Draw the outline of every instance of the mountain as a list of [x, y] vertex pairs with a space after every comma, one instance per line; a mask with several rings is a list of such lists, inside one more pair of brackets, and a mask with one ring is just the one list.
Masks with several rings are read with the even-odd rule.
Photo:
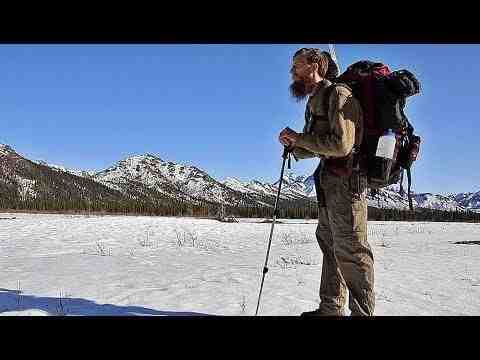
[[59, 171], [48, 166], [36, 163], [25, 158], [17, 153], [8, 145], [0, 144], [0, 200], [33, 199], [46, 200], [74, 201], [81, 200], [95, 201], [100, 200], [120, 200], [124, 198], [122, 194], [105, 186], [85, 177], [76, 176], [67, 172]]
[[[445, 195], [424, 193], [425, 194], [413, 194], [412, 202], [415, 207], [429, 208], [443, 210], [465, 210], [467, 209], [474, 210], [476, 205], [480, 212], [480, 193], [474, 194]], [[314, 200], [316, 196], [313, 175], [308, 176], [300, 176], [296, 175], [292, 172], [288, 172], [283, 176], [281, 198], [287, 200], [307, 199]], [[367, 196], [368, 205], [372, 207], [383, 208], [409, 209], [408, 198], [406, 194], [400, 195], [400, 186], [396, 184], [378, 190], [377, 194], [373, 195], [369, 193]], [[243, 182], [234, 178], [228, 178], [222, 183], [240, 192], [251, 193], [255, 192], [269, 196], [276, 196], [278, 189], [279, 180], [271, 184], [262, 182], [258, 180], [253, 180], [249, 182]], [[463, 202], [458, 201], [461, 198]]]
[[[288, 172], [283, 176], [282, 189], [280, 198], [286, 200], [293, 200], [308, 199], [315, 202], [316, 194], [313, 175], [307, 176], [300, 176], [296, 175], [292, 172]], [[368, 195], [368, 205], [381, 208], [395, 208], [404, 209], [408, 208], [408, 197], [399, 195], [399, 186], [391, 186], [384, 189], [380, 189], [377, 195], [374, 196]], [[258, 180], [253, 180], [249, 182], [242, 182], [234, 178], [227, 178], [223, 183], [233, 189], [246, 193], [254, 193], [263, 194], [267, 196], [277, 196], [279, 180], [271, 184], [262, 182]]]
[[[285, 200], [312, 199], [315, 197], [315, 190], [312, 176], [308, 177], [304, 176], [297, 176], [292, 172], [288, 172], [283, 178], [281, 193], [280, 198]], [[272, 184], [258, 180], [252, 180], [248, 182], [243, 182], [235, 178], [229, 177], [223, 181], [223, 184], [237, 191], [259, 196], [276, 197], [278, 192], [278, 188], [279, 180]]]
[[153, 203], [168, 203], [172, 200], [184, 200], [191, 203], [197, 203], [201, 201], [234, 205], [256, 205], [261, 204], [271, 206], [274, 201], [270, 198], [256, 194], [252, 196], [236, 191], [215, 180], [204, 171], [196, 167], [164, 161], [160, 158], [150, 154], [130, 156], [102, 171], [97, 172], [69, 169], [63, 166], [50, 164], [43, 160], [32, 161], [19, 155], [9, 145], [0, 145], [0, 199], [45, 199], [74, 201], [79, 200], [140, 200]]
[[219, 203], [237, 205], [243, 204], [252, 205], [257, 204], [256, 200], [247, 193], [243, 193], [233, 189], [219, 182], [197, 167], [165, 161], [152, 154], [130, 156], [105, 170], [97, 173], [93, 176], [94, 180], [106, 186], [137, 198], [146, 195], [157, 197], [158, 195], [193, 202], [204, 201], [214, 203]]
[[71, 169], [58, 165], [50, 164], [43, 160], [31, 160], [31, 161], [40, 165], [46, 166], [52, 168], [53, 170], [66, 172], [77, 176], [91, 178], [95, 175], [96, 171], [80, 170]]
[[426, 193], [419, 194], [415, 194], [414, 197], [419, 207], [450, 211], [451, 210], [459, 210], [459, 211], [467, 209], [471, 207], [462, 205], [461, 203], [455, 200], [456, 195], [449, 195], [447, 196], [438, 194]]
[[[0, 190], [4, 198], [20, 197], [25, 198], [106, 199], [131, 199], [155, 202], [159, 201], [180, 200], [193, 203], [204, 202], [231, 205], [273, 205], [278, 191], [279, 180], [271, 183], [255, 179], [248, 181], [242, 181], [231, 176], [222, 181], [218, 181], [197, 167], [163, 160], [154, 154], [132, 155], [99, 172], [69, 169], [62, 166], [49, 164], [44, 160], [31, 161], [19, 155], [8, 145], [0, 145]], [[413, 203], [415, 207], [449, 210], [465, 210], [480, 211], [480, 192], [475, 193], [443, 194], [420, 193], [413, 195]], [[280, 201], [295, 202], [315, 201], [316, 194], [313, 176], [297, 175], [291, 171], [286, 171], [283, 178]], [[408, 209], [408, 199], [406, 194], [401, 195], [399, 185], [392, 185], [379, 190], [375, 195], [369, 194], [367, 198], [370, 207]]]
[[[284, 194], [293, 198], [308, 197], [306, 198], [314, 197], [316, 193], [314, 186], [313, 176], [308, 177], [304, 176], [299, 176], [295, 175], [292, 171], [290, 171], [283, 175], [283, 181], [282, 186]], [[279, 180], [273, 184], [277, 188], [280, 180]]]
[[[372, 207], [383, 208], [389, 208], [400, 209], [405, 210], [409, 208], [408, 197], [406, 194], [401, 195], [400, 190], [398, 185], [392, 185], [378, 190], [374, 196], [370, 193], [367, 194], [367, 199], [368, 205]], [[417, 207], [418, 205], [415, 198], [413, 198], [412, 201], [414, 207]]]
[[452, 195], [455, 202], [456, 202], [465, 208], [478, 212], [480, 212], [480, 190], [479, 192], [471, 193], [473, 192], [467, 193], [461, 193], [456, 195]]

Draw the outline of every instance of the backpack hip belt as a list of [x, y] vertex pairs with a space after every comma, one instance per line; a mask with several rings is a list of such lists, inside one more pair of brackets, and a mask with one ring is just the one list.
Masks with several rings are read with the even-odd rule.
[[325, 158], [325, 169], [334, 175], [343, 177], [347, 177], [351, 176], [353, 172], [361, 172], [361, 154], [359, 150], [359, 146], [356, 144], [350, 154], [344, 157]]

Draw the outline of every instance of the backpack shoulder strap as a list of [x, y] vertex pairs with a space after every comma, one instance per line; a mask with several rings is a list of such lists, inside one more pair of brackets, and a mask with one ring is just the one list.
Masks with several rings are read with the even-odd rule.
[[353, 95], [353, 91], [352, 88], [347, 84], [342, 82], [340, 83], [332, 83], [326, 90], [324, 96], [325, 101], [324, 102], [325, 105], [324, 110], [327, 115], [329, 112], [329, 110], [330, 98], [332, 94], [334, 89], [338, 87], [343, 87], [348, 89]]
[[328, 86], [324, 94], [324, 102], [323, 100], [324, 106], [324, 110], [325, 114], [329, 115], [329, 108], [330, 98], [332, 93], [334, 89], [336, 84], [331, 84], [333, 85]]

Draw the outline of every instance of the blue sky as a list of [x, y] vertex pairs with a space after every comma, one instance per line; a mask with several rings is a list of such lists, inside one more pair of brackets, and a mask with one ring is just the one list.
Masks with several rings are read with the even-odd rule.
[[[0, 143], [8, 144], [25, 156], [72, 168], [101, 170], [132, 154], [154, 153], [163, 159], [197, 166], [219, 180], [232, 176], [244, 180], [257, 179], [274, 182], [279, 177], [282, 147], [277, 140], [277, 133], [286, 126], [302, 130], [304, 103], [295, 103], [288, 94], [290, 60], [295, 50], [303, 46], [314, 46], [328, 50], [328, 44], [225, 44], [79, 45], [13, 45], [1, 44], [0, 49], [0, 115], [3, 125], [0, 134]], [[423, 94], [408, 99], [407, 114], [423, 141], [420, 157], [413, 169], [413, 187], [416, 192], [446, 192], [480, 191], [480, 161], [477, 156], [480, 100], [478, 88], [480, 73], [477, 63], [480, 56], [480, 45], [434, 45], [416, 44], [362, 45], [338, 44], [336, 48], [341, 67], [362, 59], [370, 59], [388, 64], [392, 70], [407, 68], [417, 75], [423, 86]], [[294, 172], [308, 175], [316, 168], [315, 160], [292, 162]]]

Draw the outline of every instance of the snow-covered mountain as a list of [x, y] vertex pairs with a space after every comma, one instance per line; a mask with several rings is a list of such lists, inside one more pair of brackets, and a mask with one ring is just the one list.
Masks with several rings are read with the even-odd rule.
[[[307, 176], [294, 175], [294, 172], [288, 172], [283, 176], [282, 188], [280, 198], [287, 200], [292, 200], [309, 198], [314, 201], [316, 197], [316, 192], [313, 177], [313, 175]], [[368, 202], [370, 206], [385, 208], [400, 208], [398, 209], [408, 208], [408, 197], [399, 195], [399, 187], [394, 185], [387, 188], [379, 190], [378, 195], [368, 197]], [[243, 182], [234, 178], [227, 178], [223, 183], [233, 189], [246, 193], [250, 193], [254, 192], [272, 196], [277, 196], [279, 180], [271, 184], [262, 182], [258, 180], [253, 180], [249, 182]], [[416, 204], [415, 199], [413, 204]]]
[[[284, 175], [282, 185], [283, 193], [290, 196], [295, 198], [304, 197], [314, 197], [316, 194], [314, 185], [313, 176], [308, 177], [295, 175], [291, 170]], [[279, 180], [273, 184], [277, 188], [280, 180]]]
[[9, 145], [5, 144], [0, 144], [0, 156], [8, 155], [9, 154], [14, 153], [14, 151]]
[[189, 201], [196, 201], [200, 200], [217, 203], [230, 204], [255, 204], [255, 199], [246, 194], [241, 193], [219, 182], [197, 167], [166, 161], [155, 155], [149, 154], [131, 156], [106, 169], [95, 174], [93, 179], [107, 186], [125, 193], [133, 186], [143, 186], [173, 198]]
[[49, 164], [49, 163], [43, 160], [33, 160], [31, 161], [40, 165], [46, 166], [58, 171], [61, 171], [69, 173], [77, 176], [84, 177], [93, 177], [96, 173], [96, 171], [88, 170], [79, 170], [67, 168], [63, 166], [53, 164]]
[[473, 193], [461, 193], [456, 195], [452, 195], [455, 202], [456, 202], [465, 208], [478, 212], [480, 212], [480, 191]]
[[466, 208], [459, 202], [455, 200], [456, 195], [445, 195], [426, 193], [420, 194], [415, 194], [415, 199], [419, 207], [450, 211], [451, 210], [466, 210]]
[[[460, 194], [456, 195], [452, 194], [447, 195], [435, 194], [414, 194], [412, 201], [414, 207], [429, 208], [443, 210], [464, 210], [469, 209], [474, 210], [476, 205], [480, 209], [480, 192], [475, 194]], [[308, 176], [302, 176], [296, 175], [292, 172], [287, 172], [284, 176], [282, 184], [281, 198], [288, 200], [292, 200], [304, 198], [315, 199], [316, 193], [314, 184], [313, 175]], [[400, 187], [397, 183], [379, 190], [375, 195], [368, 194], [367, 199], [369, 206], [380, 208], [385, 208], [408, 209], [409, 205], [406, 193], [400, 194]], [[250, 193], [254, 192], [261, 193], [271, 196], [276, 196], [278, 189], [279, 180], [271, 184], [262, 182], [258, 180], [253, 180], [249, 182], [243, 182], [234, 178], [227, 178], [223, 183], [231, 188], [241, 192]]]
[[112, 201], [125, 199], [122, 194], [104, 186], [92, 180], [85, 176], [79, 176], [30, 160], [20, 155], [8, 145], [0, 144], [0, 200], [4, 200], [11, 203], [17, 200], [24, 200], [35, 199], [43, 201], [47, 201], [52, 200], [70, 202], [103, 200]]
[[[315, 198], [315, 190], [312, 176], [308, 177], [304, 176], [296, 176], [293, 172], [284, 173], [280, 198], [286, 200], [293, 200], [305, 198]], [[223, 184], [237, 191], [244, 193], [271, 196], [276, 197], [278, 189], [279, 180], [272, 184], [255, 179], [247, 182], [243, 182], [235, 178], [229, 177], [223, 181]]]
[[[43, 160], [31, 161], [20, 156], [8, 145], [0, 144], [0, 170], [3, 175], [3, 187], [7, 186], [11, 193], [14, 186], [22, 197], [28, 196], [35, 197], [38, 179], [18, 170], [40, 165], [40, 169], [34, 168], [35, 172], [41, 173], [46, 170], [74, 175], [73, 187], [77, 186], [75, 179], [79, 177], [103, 185], [132, 199], [163, 199], [167, 198], [192, 202], [204, 201], [232, 205], [246, 204], [251, 205], [272, 205], [277, 194], [279, 181], [271, 183], [255, 179], [248, 181], [242, 181], [231, 176], [222, 181], [216, 180], [205, 171], [193, 166], [163, 160], [156, 155], [148, 154], [130, 156], [99, 172], [70, 169], [60, 165], [53, 165]], [[480, 212], [480, 191], [475, 193], [443, 194], [420, 193], [413, 196], [413, 205], [417, 207], [445, 210], [470, 210]], [[315, 201], [316, 195], [313, 176], [298, 175], [291, 171], [286, 171], [282, 183], [281, 199], [285, 201], [308, 200]], [[380, 189], [375, 195], [368, 194], [368, 203], [371, 207], [408, 209], [408, 199], [406, 194], [400, 194], [399, 184]]]
[[[387, 208], [402, 209], [404, 210], [409, 208], [408, 196], [405, 194], [401, 195], [400, 190], [398, 185], [391, 185], [382, 189], [378, 189], [377, 193], [373, 195], [370, 193], [367, 194], [367, 199], [368, 205], [372, 207], [383, 208]], [[418, 204], [413, 196], [412, 202], [414, 207], [418, 207]]]

